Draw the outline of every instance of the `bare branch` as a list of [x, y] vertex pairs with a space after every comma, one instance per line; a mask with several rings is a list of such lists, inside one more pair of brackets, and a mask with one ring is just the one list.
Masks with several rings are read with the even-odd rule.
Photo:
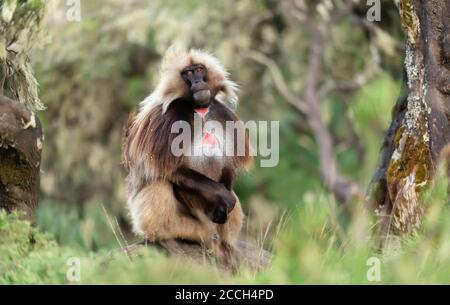
[[320, 24], [315, 21], [314, 14], [308, 13], [308, 8], [304, 1], [300, 0], [297, 0], [290, 3], [292, 5], [287, 6], [287, 12], [292, 16], [299, 22], [305, 25], [310, 33], [313, 35], [317, 35], [319, 32], [324, 36], [328, 35], [329, 31], [331, 30], [332, 26], [339, 22], [345, 17], [349, 15], [354, 5], [354, 0], [346, 0], [343, 5], [337, 8], [327, 19], [323, 24]]
[[308, 110], [304, 102], [295, 95], [291, 91], [285, 81], [280, 68], [276, 63], [276, 62], [262, 53], [257, 51], [249, 51], [245, 56], [267, 67], [273, 79], [275, 86], [277, 90], [283, 97], [287, 102], [293, 106], [300, 112], [305, 115]]
[[287, 8], [291, 13], [298, 21], [303, 22], [306, 20], [307, 12], [307, 7], [304, 1], [305, 0], [295, 0], [291, 3], [287, 3], [289, 4], [293, 4]]
[[349, 92], [354, 91], [360, 88], [366, 84], [371, 80], [378, 74], [379, 70], [380, 57], [378, 52], [376, 48], [372, 44], [371, 48], [371, 52], [372, 56], [370, 61], [368, 62], [364, 68], [364, 70], [354, 76], [352, 80], [344, 81], [337, 82], [333, 80], [327, 82], [320, 87], [318, 94], [320, 100], [322, 100], [328, 95], [334, 91]]
[[312, 36], [317, 35], [322, 35], [322, 32], [315, 21], [314, 15], [309, 12], [306, 4], [302, 0], [298, 0], [293, 2], [286, 2], [287, 4], [285, 7], [286, 12], [288, 13], [296, 20], [300, 23], [306, 26], [306, 27]]
[[335, 11], [336, 12], [332, 15], [330, 17], [326, 23], [324, 28], [329, 28], [342, 20], [342, 19], [350, 14], [352, 9], [354, 5], [354, 0], [346, 0], [342, 7]]
[[[355, 196], [362, 194], [361, 188], [355, 183], [343, 177], [338, 173], [333, 141], [329, 131], [321, 118], [319, 102], [317, 100], [317, 96], [313, 91], [312, 98], [303, 100], [298, 98], [291, 92], [286, 83], [277, 64], [271, 59], [259, 52], [255, 51], [251, 51], [246, 56], [254, 60], [268, 68], [274, 81], [275, 86], [277, 90], [285, 99], [305, 116], [309, 126], [313, 132], [319, 147], [320, 159], [321, 164], [320, 169], [321, 175], [327, 187], [332, 191], [339, 202], [345, 203]], [[311, 71], [321, 67], [314, 64], [307, 70]], [[314, 85], [316, 80], [314, 75], [308, 83]]]
[[[319, 81], [321, 76], [326, 37], [329, 32], [329, 25], [339, 21], [341, 18], [350, 13], [354, 1], [347, 1], [344, 7], [336, 12], [326, 24], [322, 25], [317, 23], [313, 14], [309, 14], [306, 6], [302, 0], [292, 1], [286, 9], [287, 13], [300, 23], [304, 25], [311, 34], [311, 39], [308, 65], [306, 74], [303, 98], [301, 99], [291, 92], [282, 75], [281, 70], [275, 62], [263, 54], [252, 50], [247, 56], [268, 68], [273, 78], [275, 86], [279, 93], [292, 105], [304, 115], [309, 126], [313, 133], [319, 149], [320, 167], [320, 172], [325, 184], [333, 193], [338, 202], [342, 203], [346, 203], [356, 196], [362, 196], [363, 192], [358, 184], [340, 175], [337, 167], [337, 163], [333, 140], [331, 133], [321, 117], [320, 102], [324, 95], [319, 93]], [[362, 83], [363, 79], [359, 77], [356, 82]], [[332, 90], [330, 89], [323, 90], [327, 91]]]

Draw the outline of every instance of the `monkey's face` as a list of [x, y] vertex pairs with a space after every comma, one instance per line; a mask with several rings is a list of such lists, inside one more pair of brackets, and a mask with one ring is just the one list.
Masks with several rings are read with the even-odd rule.
[[200, 64], [195, 64], [190, 66], [183, 69], [181, 75], [183, 79], [190, 88], [191, 101], [192, 99], [194, 109], [197, 108], [205, 108], [209, 107], [211, 101], [212, 95], [211, 90], [206, 80], [207, 78], [207, 71], [206, 67]]

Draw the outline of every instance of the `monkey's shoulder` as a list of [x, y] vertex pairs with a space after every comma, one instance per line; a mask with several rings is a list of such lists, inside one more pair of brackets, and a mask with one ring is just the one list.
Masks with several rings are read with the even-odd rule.
[[166, 111], [167, 112], [163, 113], [163, 106], [161, 105], [156, 106], [150, 113], [150, 117], [155, 125], [157, 125], [162, 128], [166, 127], [170, 127], [174, 122], [181, 121], [192, 121], [193, 114], [193, 110], [189, 106], [186, 101], [181, 99], [173, 101]]
[[208, 117], [211, 119], [216, 119], [222, 121], [239, 121], [239, 119], [237, 115], [227, 106], [220, 102], [216, 100], [214, 100], [214, 101], [211, 105], [209, 110]]

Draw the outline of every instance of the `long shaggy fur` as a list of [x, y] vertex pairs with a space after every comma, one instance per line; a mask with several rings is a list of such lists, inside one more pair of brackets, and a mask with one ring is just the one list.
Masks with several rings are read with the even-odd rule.
[[[179, 49], [171, 48], [166, 53], [162, 61], [160, 72], [160, 80], [155, 89], [149, 96], [140, 103], [140, 108], [137, 114], [130, 117], [125, 130], [123, 149], [122, 162], [126, 169], [130, 170], [134, 168], [139, 170], [138, 175], [148, 180], [156, 176], [161, 176], [161, 168], [165, 172], [170, 172], [170, 168], [176, 168], [182, 160], [174, 157], [169, 153], [170, 145], [152, 132], [158, 128], [170, 128], [173, 122], [180, 120], [189, 121], [189, 118], [176, 117], [169, 120], [169, 116], [163, 116], [172, 102], [189, 94], [189, 89], [180, 76], [182, 69], [195, 63], [202, 63], [208, 70], [208, 84], [219, 102], [232, 107], [236, 106], [238, 102], [237, 93], [238, 85], [229, 79], [229, 74], [215, 57], [204, 51], [193, 49], [188, 51]], [[161, 156], [172, 156], [168, 158], [161, 160]], [[170, 141], [177, 135], [172, 134]]]
[[[160, 80], [154, 91], [146, 99], [141, 102], [138, 113], [131, 116], [125, 128], [123, 146], [122, 163], [129, 173], [127, 179], [128, 205], [132, 219], [134, 231], [152, 240], [160, 240], [174, 238], [181, 238], [202, 242], [213, 247], [215, 237], [220, 236], [228, 245], [232, 245], [237, 238], [242, 226], [243, 214], [238, 200], [227, 221], [224, 225], [217, 225], [200, 212], [196, 215], [187, 215], [180, 212], [180, 204], [174, 195], [174, 187], [166, 178], [185, 162], [184, 157], [174, 157], [170, 150], [172, 139], [178, 135], [170, 133], [171, 126], [176, 121], [181, 120], [192, 122], [193, 116], [193, 109], [182, 108], [187, 106], [179, 100], [189, 95], [189, 88], [180, 75], [181, 71], [186, 67], [195, 64], [202, 64], [208, 69], [207, 82], [215, 98], [216, 108], [226, 114], [227, 118], [237, 121], [238, 119], [229, 107], [237, 105], [237, 85], [229, 79], [229, 74], [216, 58], [206, 52], [198, 50], [186, 50], [169, 49], [165, 55], [160, 70]], [[241, 167], [251, 159], [247, 155], [235, 160], [234, 168]], [[217, 176], [209, 178], [217, 181]]]

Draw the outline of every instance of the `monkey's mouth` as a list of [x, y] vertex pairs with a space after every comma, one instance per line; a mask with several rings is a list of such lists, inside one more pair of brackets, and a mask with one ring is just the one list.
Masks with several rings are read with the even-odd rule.
[[206, 108], [195, 108], [194, 111], [198, 114], [203, 118], [204, 118], [209, 111], [209, 107], [204, 107]]
[[193, 95], [194, 100], [198, 103], [202, 104], [206, 104], [209, 103], [211, 97], [211, 93], [209, 89], [204, 89], [202, 90], [196, 91]]

